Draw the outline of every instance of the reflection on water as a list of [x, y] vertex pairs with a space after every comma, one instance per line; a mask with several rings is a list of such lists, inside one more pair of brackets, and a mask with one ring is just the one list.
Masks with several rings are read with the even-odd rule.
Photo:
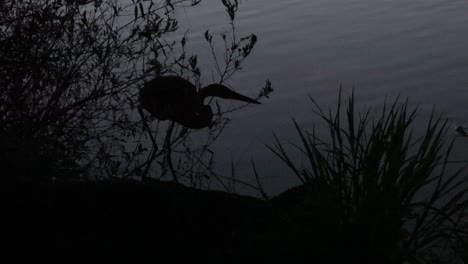
[[[286, 177], [287, 170], [263, 145], [271, 143], [273, 130], [282, 140], [294, 142], [296, 136], [292, 128], [291, 117], [295, 118], [306, 127], [312, 124], [308, 95], [312, 96], [326, 108], [335, 104], [338, 89], [341, 83], [346, 95], [355, 86], [357, 100], [364, 106], [376, 106], [382, 103], [386, 96], [391, 98], [399, 94], [419, 105], [421, 117], [427, 116], [435, 103], [437, 109], [456, 124], [468, 125], [468, 1], [417, 0], [413, 1], [395, 0], [329, 0], [305, 1], [256, 0], [243, 2], [238, 13], [238, 30], [242, 33], [255, 33], [260, 38], [256, 48], [242, 70], [228, 83], [244, 94], [254, 95], [267, 78], [271, 79], [275, 91], [270, 100], [264, 101], [261, 107], [252, 107], [232, 114], [233, 121], [230, 129], [226, 130], [216, 146], [218, 153], [218, 167], [222, 168], [230, 164], [232, 158], [239, 178], [253, 178], [249, 160], [253, 158], [269, 192], [277, 192], [294, 183], [295, 179]], [[228, 27], [226, 16], [222, 9], [222, 5], [214, 1], [203, 1], [199, 7], [180, 11], [181, 27], [189, 28], [191, 49], [202, 55], [209, 52], [203, 41], [203, 31], [208, 28], [212, 34]], [[201, 58], [201, 62], [205, 69], [210, 69], [210, 60]], [[468, 142], [462, 140], [460, 144], [466, 149]], [[285, 176], [274, 178], [270, 175], [280, 176], [283, 171]]]

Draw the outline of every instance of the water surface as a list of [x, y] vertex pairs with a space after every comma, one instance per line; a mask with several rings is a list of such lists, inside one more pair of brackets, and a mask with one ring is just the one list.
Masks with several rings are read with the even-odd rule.
[[[357, 100], [362, 107], [379, 107], [386, 97], [393, 98], [398, 95], [409, 97], [411, 104], [418, 105], [421, 119], [427, 118], [433, 106], [455, 124], [468, 125], [468, 2], [460, 0], [300, 0], [291, 1], [271, 0], [252, 0], [241, 3], [237, 18], [237, 29], [240, 34], [256, 33], [259, 40], [255, 50], [244, 66], [244, 70], [238, 73], [228, 84], [246, 94], [254, 96], [267, 78], [271, 80], [275, 91], [269, 100], [264, 100], [261, 106], [252, 106], [229, 115], [233, 120], [213, 149], [217, 151], [218, 169], [220, 173], [227, 172], [232, 159], [236, 167], [237, 177], [249, 180], [253, 179], [250, 160], [254, 159], [267, 191], [275, 193], [297, 182], [283, 165], [263, 145], [273, 143], [273, 131], [285, 142], [298, 142], [290, 119], [295, 118], [305, 127], [310, 127], [317, 120], [311, 112], [311, 106], [308, 96], [312, 96], [326, 109], [335, 105], [339, 87], [343, 87], [344, 94], [348, 96], [354, 85]], [[178, 16], [181, 20], [181, 29], [189, 28], [190, 49], [202, 55], [201, 62], [208, 77], [213, 65], [208, 56], [208, 50], [202, 34], [207, 29], [214, 33], [229, 29], [227, 15], [219, 1], [203, 1], [200, 6], [179, 11]], [[459, 147], [467, 150], [468, 140], [460, 140]]]

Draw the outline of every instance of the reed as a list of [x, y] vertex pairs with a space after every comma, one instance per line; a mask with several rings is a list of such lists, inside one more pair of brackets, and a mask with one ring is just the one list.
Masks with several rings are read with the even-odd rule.
[[[338, 223], [339, 236], [333, 239], [342, 241], [342, 249], [346, 247], [348, 253], [357, 256], [377, 256], [386, 263], [454, 263], [456, 259], [461, 260], [468, 249], [463, 247], [467, 245], [468, 193], [468, 180], [465, 171], [466, 163], [454, 169], [450, 161], [450, 154], [455, 141], [446, 139], [448, 123], [432, 112], [423, 133], [416, 133], [414, 123], [417, 113], [417, 108], [412, 109], [407, 100], [403, 102], [398, 98], [391, 103], [385, 102], [382, 110], [376, 118], [372, 117], [370, 109], [364, 112], [356, 110], [354, 93], [349, 97], [345, 106], [340, 92], [336, 110], [326, 112], [311, 98], [314, 110], [327, 129], [327, 138], [317, 136], [315, 127], [310, 131], [305, 131], [294, 119], [294, 125], [301, 142], [296, 147], [307, 161], [308, 165], [301, 165], [284, 143], [275, 135], [275, 144], [267, 147], [280, 158], [302, 182], [304, 187], [319, 183], [331, 191], [338, 205]], [[317, 188], [309, 188], [305, 190], [317, 190]], [[325, 197], [310, 193], [315, 197]]]

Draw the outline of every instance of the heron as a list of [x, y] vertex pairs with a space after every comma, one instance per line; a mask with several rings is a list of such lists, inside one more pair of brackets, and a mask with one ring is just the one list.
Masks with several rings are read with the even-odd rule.
[[141, 107], [147, 111], [154, 117], [160, 120], [171, 120], [176, 122], [187, 128], [197, 129], [211, 126], [213, 119], [213, 112], [210, 106], [203, 103], [206, 97], [216, 97], [241, 101], [253, 104], [261, 104], [258, 101], [235, 92], [222, 84], [214, 83], [201, 88], [197, 91], [196, 86], [189, 81], [179, 76], [159, 76], [145, 83], [143, 88], [140, 91], [139, 98]]

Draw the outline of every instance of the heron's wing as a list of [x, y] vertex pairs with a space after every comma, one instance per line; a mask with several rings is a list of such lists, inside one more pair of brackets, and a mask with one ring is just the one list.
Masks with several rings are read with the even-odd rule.
[[144, 87], [140, 92], [140, 102], [143, 108], [150, 112], [155, 117], [162, 120], [170, 119], [174, 120], [176, 118], [193, 105], [194, 98], [198, 97], [197, 91], [195, 86], [187, 80], [177, 76], [159, 76], [150, 81], [145, 83]]

